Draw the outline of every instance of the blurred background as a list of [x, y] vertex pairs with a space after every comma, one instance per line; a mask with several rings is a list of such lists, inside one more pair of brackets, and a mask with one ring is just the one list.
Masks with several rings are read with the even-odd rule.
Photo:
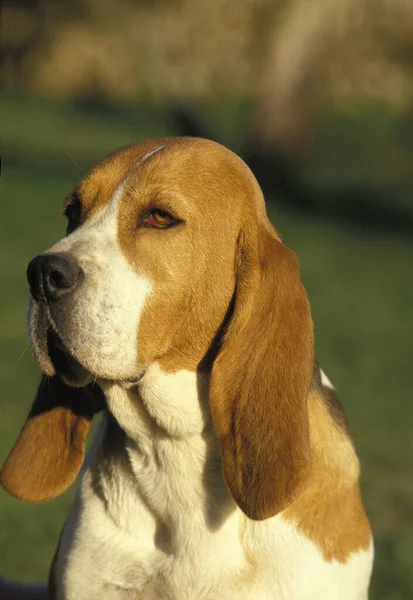
[[[92, 164], [123, 145], [159, 135], [201, 135], [220, 141], [241, 155], [250, 164], [265, 191], [270, 217], [288, 245], [297, 252], [312, 306], [319, 362], [339, 391], [362, 464], [363, 495], [375, 536], [376, 556], [371, 595], [372, 600], [405, 600], [413, 598], [413, 399], [412, 395], [413, 317], [413, 0], [145, 0], [3, 0], [1, 70], [2, 95], [0, 101], [3, 149], [0, 234], [0, 463], [4, 460], [27, 414], [39, 375], [28, 348], [25, 320], [27, 289], [24, 272], [30, 259], [63, 235], [65, 226], [59, 205]], [[59, 499], [39, 506], [23, 505], [0, 492], [0, 574], [24, 580], [44, 580], [73, 494], [73, 489]]]

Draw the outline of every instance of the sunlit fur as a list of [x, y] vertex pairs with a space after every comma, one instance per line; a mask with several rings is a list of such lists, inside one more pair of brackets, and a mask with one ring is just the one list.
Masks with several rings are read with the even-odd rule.
[[[136, 391], [125, 390], [113, 383], [105, 389], [110, 409], [128, 436], [127, 440], [114, 423], [102, 422], [86, 461], [78, 493], [65, 527], [59, 551], [55, 576], [61, 583], [61, 598], [84, 600], [101, 596], [108, 599], [169, 600], [366, 600], [373, 548], [354, 552], [346, 562], [326, 561], [320, 548], [299, 531], [294, 523], [285, 520], [282, 514], [262, 522], [251, 521], [238, 509], [221, 476], [220, 461], [213, 429], [202, 409], [208, 398], [199, 396], [195, 373], [181, 372], [167, 375], [154, 366], [150, 388], [142, 383]], [[159, 405], [165, 408], [159, 427], [146, 409], [159, 393]], [[110, 457], [104, 458], [108, 443], [118, 448]], [[185, 431], [181, 428], [189, 413], [193, 424]]]
[[[86, 431], [92, 416], [102, 408], [95, 390], [104, 391], [105, 408], [82, 469], [77, 494], [65, 524], [50, 574], [49, 600], [366, 600], [373, 559], [372, 534], [359, 497], [359, 463], [348, 432], [330, 415], [324, 393], [332, 387], [325, 375], [313, 370], [313, 329], [307, 296], [299, 278], [298, 259], [284, 245], [266, 217], [263, 195], [253, 175], [239, 158], [217, 144], [205, 140], [167, 139], [146, 142], [123, 150], [102, 162], [79, 188], [89, 209], [84, 223], [46, 252], [70, 252], [85, 273], [84, 281], [71, 295], [50, 309], [30, 299], [29, 326], [33, 351], [45, 376], [55, 375], [46, 344], [46, 329], [51, 324], [73, 356], [83, 365], [95, 386], [72, 388], [55, 376], [44, 380], [27, 421], [1, 473], [0, 480], [13, 495], [33, 502], [56, 496], [76, 475], [83, 456]], [[138, 230], [137, 215], [151, 194], [155, 200], [166, 197], [188, 216], [186, 226], [169, 232]], [[21, 478], [30, 465], [30, 477]], [[49, 402], [42, 406], [47, 389]]]

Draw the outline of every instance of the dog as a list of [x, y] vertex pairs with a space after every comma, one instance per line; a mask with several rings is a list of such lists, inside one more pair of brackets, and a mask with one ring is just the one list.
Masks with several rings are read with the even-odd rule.
[[[31, 348], [43, 374], [30, 414], [3, 467], [0, 481], [8, 493], [24, 501], [40, 502], [60, 495], [80, 474], [77, 494], [63, 529], [50, 572], [47, 597], [60, 600], [366, 600], [373, 560], [372, 532], [359, 495], [359, 464], [334, 388], [315, 360], [313, 327], [307, 295], [300, 280], [297, 257], [283, 243], [267, 217], [262, 191], [250, 170], [240, 158], [216, 142], [194, 138], [162, 138], [124, 148], [99, 163], [63, 203], [68, 222], [67, 236], [30, 262], [27, 273], [30, 290], [28, 319]], [[94, 414], [103, 413], [85, 458], [86, 437]]]

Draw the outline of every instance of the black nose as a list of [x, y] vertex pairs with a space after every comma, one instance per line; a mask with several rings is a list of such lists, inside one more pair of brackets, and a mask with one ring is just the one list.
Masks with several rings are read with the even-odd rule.
[[62, 253], [45, 254], [35, 257], [29, 264], [27, 270], [27, 278], [32, 296], [36, 300], [46, 302], [53, 302], [58, 300], [65, 294], [74, 290], [83, 279], [83, 272], [77, 262], [70, 254]]

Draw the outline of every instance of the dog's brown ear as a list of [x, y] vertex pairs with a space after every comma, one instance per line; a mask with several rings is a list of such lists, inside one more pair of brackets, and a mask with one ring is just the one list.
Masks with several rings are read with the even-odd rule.
[[101, 390], [96, 386], [77, 388], [70, 387], [56, 376], [50, 378], [43, 376], [27, 420], [0, 473], [0, 482], [7, 492], [18, 499], [34, 503], [54, 498], [63, 492], [75, 479], [81, 467], [84, 457], [87, 434], [94, 414], [103, 408], [103, 396]]
[[259, 520], [273, 516], [288, 506], [310, 485], [312, 476], [307, 399], [312, 375], [313, 359], [313, 326], [306, 292], [299, 278], [299, 267], [295, 254], [282, 244], [268, 227], [262, 226], [259, 231], [248, 231], [242, 234], [239, 241], [237, 275], [233, 313], [212, 370], [210, 393], [211, 414], [220, 443], [225, 478], [235, 500], [248, 517]]

